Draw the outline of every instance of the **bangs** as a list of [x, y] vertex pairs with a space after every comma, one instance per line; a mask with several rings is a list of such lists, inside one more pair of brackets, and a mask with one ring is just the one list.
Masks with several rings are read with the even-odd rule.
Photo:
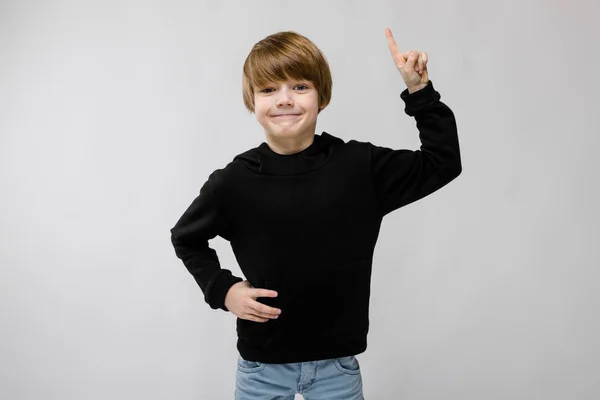
[[249, 77], [250, 84], [256, 88], [265, 86], [270, 83], [281, 82], [289, 80], [308, 80], [313, 82], [317, 80], [314, 66], [307, 62], [307, 59], [299, 56], [295, 53], [287, 52], [279, 52], [277, 53], [265, 52], [262, 54], [255, 54], [248, 61], [249, 69], [253, 72]]

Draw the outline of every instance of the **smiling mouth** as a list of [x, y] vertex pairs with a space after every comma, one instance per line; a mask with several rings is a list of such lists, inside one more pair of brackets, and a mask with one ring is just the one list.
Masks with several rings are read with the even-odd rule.
[[275, 118], [280, 117], [295, 117], [299, 115], [297, 114], [284, 114], [280, 115], [276, 115], [274, 116]]

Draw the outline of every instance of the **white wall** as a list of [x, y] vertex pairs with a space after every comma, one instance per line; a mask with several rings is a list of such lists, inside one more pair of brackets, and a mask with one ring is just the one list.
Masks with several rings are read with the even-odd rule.
[[[225, 165], [237, 154], [265, 141], [259, 123], [244, 109], [241, 96], [241, 65], [254, 43], [274, 32], [292, 29], [312, 39], [327, 55], [335, 82], [332, 103], [320, 116], [317, 131], [397, 148], [418, 149], [418, 133], [399, 96], [405, 86], [389, 55], [384, 30], [390, 26], [401, 50], [428, 51], [430, 79], [457, 117], [463, 164], [460, 177], [435, 194], [390, 214], [384, 220], [374, 262], [369, 348], [360, 357], [366, 399], [595, 399], [600, 397], [599, 223], [598, 154], [600, 147], [598, 56], [600, 6], [597, 1], [366, 1], [77, 1], [4, 1], [0, 3], [0, 395], [1, 399], [232, 399], [237, 357], [234, 314], [208, 308], [197, 285], [173, 251], [169, 231], [212, 171]], [[228, 243], [219, 237], [211, 242], [226, 267], [241, 275]]]

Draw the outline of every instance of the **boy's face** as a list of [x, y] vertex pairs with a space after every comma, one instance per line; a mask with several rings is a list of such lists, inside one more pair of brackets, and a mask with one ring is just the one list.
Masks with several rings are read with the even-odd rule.
[[254, 93], [255, 113], [257, 120], [264, 129], [266, 135], [272, 138], [304, 138], [314, 135], [318, 113], [318, 93], [311, 81], [291, 79], [285, 82], [274, 82], [255, 89]]

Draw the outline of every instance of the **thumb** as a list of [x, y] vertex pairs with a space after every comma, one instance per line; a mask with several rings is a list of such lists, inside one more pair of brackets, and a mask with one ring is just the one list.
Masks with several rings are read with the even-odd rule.
[[415, 71], [415, 66], [417, 59], [418, 61], [419, 53], [414, 51], [409, 51], [406, 58], [406, 62], [404, 66], [403, 67], [407, 73], [411, 73]]
[[396, 60], [397, 58], [398, 63], [398, 67], [404, 67], [411, 52], [409, 51], [408, 51], [401, 53], [397, 53]]

